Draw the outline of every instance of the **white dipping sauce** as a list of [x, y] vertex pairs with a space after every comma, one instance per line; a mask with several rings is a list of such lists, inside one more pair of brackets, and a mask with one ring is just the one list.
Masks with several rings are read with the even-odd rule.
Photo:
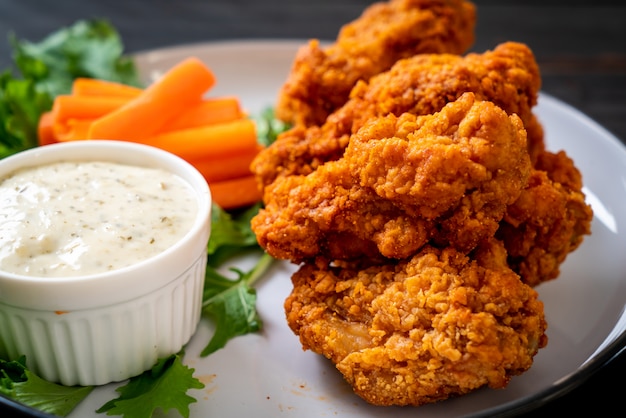
[[132, 166], [108, 162], [61, 162], [20, 170], [0, 180], [0, 270], [17, 274], [42, 277], [77, 276], [104, 272], [125, 267], [159, 254], [180, 240], [192, 227], [199, 205], [191, 187], [179, 177], [164, 170]]

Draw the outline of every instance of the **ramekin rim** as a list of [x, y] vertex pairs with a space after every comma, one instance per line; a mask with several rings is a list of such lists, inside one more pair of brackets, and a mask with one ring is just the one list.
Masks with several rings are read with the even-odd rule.
[[[0, 178], [20, 168], [33, 166], [38, 163], [16, 165], [32, 157], [40, 158], [41, 153], [47, 154], [53, 152], [59, 153], [66, 149], [78, 148], [97, 149], [104, 147], [135, 152], [136, 154], [144, 153], [157, 159], [161, 168], [170, 169], [175, 166], [184, 171], [186, 175], [182, 176], [177, 173], [194, 191], [198, 202], [198, 210], [194, 221], [190, 229], [175, 243], [165, 250], [146, 259], [135, 262], [127, 266], [108, 271], [84, 275], [55, 277], [23, 275], [10, 272], [0, 269], [0, 282], [29, 285], [38, 285], [43, 283], [47, 286], [75, 284], [86, 282], [100, 282], [121, 275], [126, 275], [143, 268], [147, 265], [159, 262], [161, 259], [169, 257], [172, 252], [176, 252], [180, 247], [185, 245], [204, 228], [207, 221], [204, 217], [210, 217], [211, 212], [212, 200], [210, 189], [204, 177], [189, 163], [177, 155], [153, 146], [125, 141], [93, 139], [94, 140], [75, 141], [63, 143], [57, 143], [29, 149], [0, 160]], [[84, 158], [54, 158], [49, 161], [86, 161], [95, 159], [88, 156]], [[16, 166], [4, 171], [4, 167], [12, 164]], [[132, 165], [143, 166], [139, 161]], [[109, 158], [104, 161], [116, 161]]]

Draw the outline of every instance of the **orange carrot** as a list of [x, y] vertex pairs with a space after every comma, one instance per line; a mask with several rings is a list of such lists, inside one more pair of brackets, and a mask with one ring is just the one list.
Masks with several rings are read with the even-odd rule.
[[261, 200], [262, 196], [257, 183], [256, 178], [252, 175], [247, 176], [225, 181], [213, 182], [209, 184], [213, 201], [223, 209], [234, 209], [253, 204]]
[[247, 117], [230, 122], [177, 131], [167, 132], [147, 139], [141, 142], [163, 149], [188, 160], [216, 159], [235, 154], [249, 152], [256, 150], [258, 146], [255, 123]]
[[40, 117], [38, 124], [38, 144], [41, 146], [51, 144], [57, 142], [56, 138], [55, 138], [53, 129], [54, 119], [53, 115], [51, 111], [48, 111], [43, 113]]
[[87, 137], [90, 127], [94, 120], [95, 119], [69, 119], [63, 123], [58, 123], [53, 125], [53, 131], [57, 141], [62, 142], [87, 139]]
[[148, 87], [139, 95], [120, 108], [94, 121], [89, 132], [89, 138], [98, 139], [112, 139], [136, 141], [152, 136], [162, 128], [168, 121], [173, 119], [185, 111], [191, 106], [201, 101], [205, 92], [215, 84], [215, 77], [211, 70], [198, 59], [193, 57], [182, 61], [167, 72], [158, 80]]
[[59, 95], [54, 100], [52, 110], [57, 123], [64, 121], [71, 118], [76, 119], [82, 119], [89, 118], [93, 119], [101, 117], [108, 114], [113, 111], [128, 103], [129, 99], [122, 97], [97, 97], [87, 96], [65, 95]]
[[244, 114], [240, 106], [239, 100], [234, 97], [220, 97], [207, 99], [190, 108], [166, 125], [162, 131], [172, 131], [197, 127], [205, 125], [227, 122], [237, 119], [242, 118]]
[[208, 159], [210, 158], [200, 159], [194, 158], [188, 160], [205, 178], [209, 182], [222, 181], [235, 178], [247, 176], [251, 174], [250, 165], [252, 161], [262, 148], [260, 145], [255, 149], [234, 154], [218, 159]]
[[116, 82], [101, 80], [102, 79], [85, 78], [79, 77], [74, 80], [72, 86], [72, 95], [81, 96], [110, 97], [117, 97], [136, 98], [143, 90], [143, 89]]
[[[205, 100], [194, 106], [163, 128], [164, 132], [200, 127], [204, 125], [216, 124], [233, 121], [243, 117], [239, 102], [234, 98], [215, 98]], [[73, 119], [89, 119], [90, 124], [96, 119], [120, 107], [129, 101], [125, 98], [104, 96], [100, 97], [65, 95], [56, 97], [53, 108], [56, 124], [64, 124]], [[85, 131], [82, 136], [87, 137], [89, 131]]]

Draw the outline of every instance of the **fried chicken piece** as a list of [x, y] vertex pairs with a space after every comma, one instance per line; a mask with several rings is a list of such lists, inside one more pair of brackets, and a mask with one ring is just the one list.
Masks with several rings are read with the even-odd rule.
[[504, 388], [512, 377], [531, 368], [535, 354], [547, 344], [546, 327], [542, 302], [538, 300], [536, 291], [522, 281], [506, 264], [506, 253], [499, 242], [493, 240], [484, 244], [473, 259], [449, 247], [442, 250], [427, 246], [410, 259], [381, 265], [363, 266], [346, 263], [334, 268], [324, 263], [305, 263], [292, 277], [294, 288], [284, 304], [289, 326], [299, 338], [303, 347], [330, 359], [359, 396], [374, 405], [422, 405], [473, 391], [481, 387]]
[[355, 86], [347, 103], [329, 116], [323, 125], [306, 128], [297, 126], [279, 136], [276, 142], [261, 152], [253, 162], [251, 167], [262, 187], [271, 183], [276, 177], [310, 173], [326, 162], [338, 159], [342, 156], [351, 135], [370, 119], [390, 114], [399, 115], [406, 112], [418, 115], [428, 115], [441, 110], [447, 103], [452, 102], [466, 92], [474, 92], [478, 100], [491, 101], [510, 114], [517, 114], [524, 123], [528, 138], [528, 146], [532, 161], [544, 150], [543, 133], [541, 125], [532, 112], [532, 107], [536, 104], [541, 82], [539, 70], [532, 51], [524, 44], [509, 42], [497, 46], [494, 50], [479, 54], [469, 54], [464, 57], [446, 54], [423, 54], [399, 61], [388, 71], [371, 78], [369, 83], [360, 82]]
[[582, 175], [564, 151], [554, 153], [546, 151], [540, 154], [527, 186], [516, 201], [508, 207], [507, 212], [496, 235], [502, 239], [508, 252], [508, 264], [523, 278], [524, 282], [533, 286], [558, 277], [561, 265], [568, 255], [580, 246], [585, 235], [591, 234], [592, 208], [586, 203], [582, 187]]
[[277, 116], [287, 122], [307, 125], [317, 125], [323, 123], [327, 116], [345, 103], [352, 88], [358, 80], [367, 80], [372, 76], [388, 69], [399, 59], [419, 53], [463, 53], [473, 44], [476, 15], [475, 6], [467, 0], [393, 0], [374, 4], [368, 7], [358, 19], [342, 27], [335, 43], [323, 49], [317, 40], [312, 40], [298, 51], [287, 80], [280, 92], [276, 109]]
[[508, 205], [515, 201], [526, 184], [531, 170], [524, 127], [516, 115], [509, 115], [492, 103], [475, 100], [474, 93], [466, 93], [434, 115], [418, 116], [408, 113], [397, 117], [392, 114], [369, 121], [352, 137], [343, 157], [320, 166], [316, 171], [305, 176], [280, 177], [264, 190], [265, 207], [252, 220], [251, 224], [260, 245], [272, 256], [297, 262], [318, 257], [346, 260], [361, 258], [405, 258], [414, 254], [430, 240], [440, 246], [451, 246], [463, 252], [469, 252], [482, 240], [494, 235]]

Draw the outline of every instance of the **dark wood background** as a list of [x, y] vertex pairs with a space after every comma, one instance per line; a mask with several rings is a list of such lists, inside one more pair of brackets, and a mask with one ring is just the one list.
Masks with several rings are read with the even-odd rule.
[[[10, 62], [8, 42], [1, 38], [11, 31], [21, 38], [37, 41], [58, 28], [88, 17], [105, 17], [120, 31], [128, 53], [166, 46], [215, 40], [259, 38], [307, 38], [334, 39], [341, 25], [357, 17], [372, 1], [358, 0], [131, 0], [0, 0], [0, 69], [6, 68]], [[542, 71], [543, 91], [577, 108], [601, 124], [626, 144], [626, 6], [626, 2], [605, 1], [520, 0], [516, 1], [490, 0], [476, 0], [478, 19], [474, 50], [481, 52], [507, 40], [524, 42], [532, 48]], [[525, 416], [561, 416], [566, 410], [597, 416], [624, 416], [626, 354], [618, 357], [566, 394], [550, 401]], [[20, 410], [5, 415], [5, 407], [0, 402], [0, 416], [19, 416]]]

